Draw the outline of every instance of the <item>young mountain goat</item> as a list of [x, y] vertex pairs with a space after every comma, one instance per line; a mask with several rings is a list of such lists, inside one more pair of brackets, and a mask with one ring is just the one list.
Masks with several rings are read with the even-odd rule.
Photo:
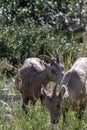
[[58, 56], [56, 59], [52, 59], [48, 56], [44, 56], [48, 61], [49, 59], [50, 64], [48, 64], [38, 58], [30, 58], [26, 59], [16, 78], [15, 81], [16, 86], [21, 86], [20, 91], [22, 95], [23, 101], [22, 107], [25, 109], [28, 104], [29, 100], [30, 102], [30, 103], [34, 105], [37, 99], [42, 97], [41, 94], [41, 84], [43, 84], [45, 86], [51, 81], [55, 82], [59, 84], [64, 74], [64, 68], [62, 64], [60, 62]]
[[63, 122], [65, 121], [66, 111], [67, 113], [68, 109], [72, 109], [72, 110], [76, 111], [78, 119], [81, 119], [83, 114], [83, 112], [86, 108], [87, 100], [87, 58], [85, 57], [82, 58], [79, 58], [74, 64], [68, 72], [66, 72], [61, 82], [61, 87], [58, 93], [56, 89], [57, 85], [54, 88], [53, 93], [51, 97], [48, 95], [47, 94], [47, 89], [46, 91], [43, 87], [42, 90], [42, 91], [46, 98], [46, 105], [50, 112], [51, 116], [51, 121], [54, 125], [55, 124], [59, 122], [59, 120], [61, 114], [61, 110], [63, 114]]

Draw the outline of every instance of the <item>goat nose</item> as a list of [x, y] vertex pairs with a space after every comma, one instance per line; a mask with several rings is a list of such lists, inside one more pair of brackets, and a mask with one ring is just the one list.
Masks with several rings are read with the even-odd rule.
[[52, 122], [53, 124], [57, 124], [58, 122], [58, 120], [53, 120]]

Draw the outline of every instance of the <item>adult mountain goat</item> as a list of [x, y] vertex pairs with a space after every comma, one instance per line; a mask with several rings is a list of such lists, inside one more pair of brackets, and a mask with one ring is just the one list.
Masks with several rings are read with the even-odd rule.
[[58, 93], [56, 89], [57, 85], [54, 88], [53, 93], [51, 97], [47, 93], [47, 89], [46, 91], [43, 87], [42, 91], [43, 89], [43, 94], [45, 95], [46, 99], [46, 105], [50, 112], [51, 116], [51, 122], [55, 124], [59, 122], [60, 116], [62, 111], [63, 117], [63, 121], [65, 121], [66, 113], [69, 110], [67, 109], [71, 109], [75, 111], [76, 111], [77, 115], [78, 118], [81, 119], [83, 114], [83, 112], [86, 108], [87, 102], [87, 58], [85, 57], [81, 58], [80, 58], [76, 60], [76, 61], [69, 71], [66, 72], [61, 82], [61, 86], [59, 91]]
[[51, 64], [48, 64], [38, 58], [30, 58], [26, 59], [16, 78], [15, 81], [16, 86], [20, 86], [20, 90], [22, 95], [23, 101], [22, 107], [25, 109], [26, 105], [28, 105], [29, 100], [30, 102], [30, 103], [34, 105], [37, 99], [40, 98], [41, 98], [41, 84], [43, 84], [45, 86], [51, 81], [55, 82], [59, 84], [64, 74], [64, 68], [62, 64], [60, 63], [59, 58], [58, 56], [56, 59], [53, 59], [48, 56], [44, 56], [49, 62]]

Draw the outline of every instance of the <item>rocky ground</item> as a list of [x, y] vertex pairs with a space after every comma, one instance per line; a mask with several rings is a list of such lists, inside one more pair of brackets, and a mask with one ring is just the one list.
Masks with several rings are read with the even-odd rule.
[[15, 83], [14, 85], [15, 80], [13, 78], [11, 79], [6, 80], [8, 79], [4, 79], [2, 82], [0, 79], [0, 112], [3, 116], [3, 112], [5, 114], [12, 114], [13, 109], [15, 104], [18, 105], [16, 104], [20, 104], [19, 107], [21, 104], [21, 94], [17, 91], [15, 91]]

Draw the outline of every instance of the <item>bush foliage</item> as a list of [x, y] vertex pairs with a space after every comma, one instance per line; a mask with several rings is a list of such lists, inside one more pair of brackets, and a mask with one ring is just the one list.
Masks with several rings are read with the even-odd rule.
[[[67, 70], [71, 67], [73, 63], [78, 57], [85, 56], [87, 57], [87, 0], [1, 0], [0, 3], [0, 93], [16, 93], [13, 87], [14, 85], [7, 80], [6, 74], [12, 77], [15, 75], [11, 71], [13, 66], [19, 68], [25, 59], [29, 57], [38, 57], [43, 54], [50, 55], [56, 57], [56, 50], [63, 58], [66, 70]], [[38, 102], [34, 108], [28, 108], [28, 115], [26, 116], [24, 112], [21, 110], [19, 102], [13, 102], [13, 100], [5, 102], [0, 101], [0, 130], [52, 130], [50, 123], [50, 117], [48, 111]], [[78, 120], [75, 117], [71, 111], [67, 114], [67, 124], [64, 129], [67, 130], [87, 130], [87, 110], [84, 114], [82, 121], [79, 126]], [[59, 125], [56, 126], [61, 130], [63, 129], [62, 120], [60, 120]], [[10, 92], [7, 90], [12, 89]], [[4, 73], [4, 75], [1, 74]]]
[[7, 59], [10, 63], [11, 64], [17, 67], [28, 57], [37, 57], [42, 54], [52, 55], [55, 56], [55, 50], [59, 51], [63, 56], [65, 64], [67, 64], [68, 59], [68, 55], [70, 59], [71, 57], [72, 63], [77, 57], [82, 56], [87, 56], [86, 52], [87, 48], [87, 39], [84, 41], [82, 33], [85, 31], [86, 26], [87, 2], [82, 0], [77, 0], [79, 1], [73, 0], [67, 1], [47, 0], [29, 0], [31, 1], [25, 0], [2, 0], [1, 3], [0, 12], [1, 16], [0, 37], [0, 59], [2, 60], [3, 58]]

